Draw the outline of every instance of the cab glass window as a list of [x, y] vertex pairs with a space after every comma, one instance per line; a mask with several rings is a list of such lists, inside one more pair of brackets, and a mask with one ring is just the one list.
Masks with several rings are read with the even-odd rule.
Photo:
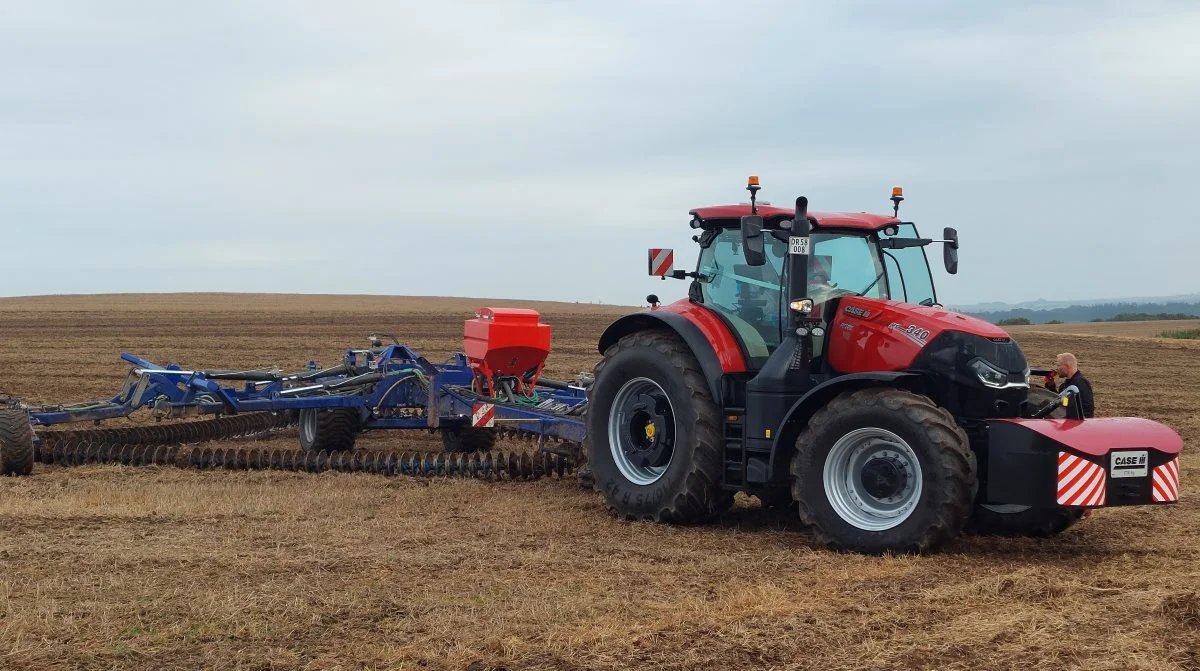
[[[887, 277], [892, 299], [916, 304], [931, 305], [937, 302], [932, 278], [924, 248], [919, 246], [900, 249], [881, 249], [887, 270]], [[894, 236], [888, 236], [881, 231], [879, 235], [881, 240], [890, 237], [915, 239], [919, 237], [915, 227], [911, 222], [898, 225], [898, 233]]]

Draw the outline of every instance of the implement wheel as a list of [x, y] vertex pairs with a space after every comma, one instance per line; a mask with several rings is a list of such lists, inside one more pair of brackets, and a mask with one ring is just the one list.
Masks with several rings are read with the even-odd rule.
[[496, 434], [494, 430], [488, 429], [480, 429], [469, 426], [463, 425], [442, 430], [443, 450], [447, 452], [473, 452], [480, 451], [484, 452], [493, 450], [496, 440]]
[[0, 409], [0, 475], [9, 475], [22, 476], [31, 474], [34, 461], [33, 434], [26, 411], [13, 409]]
[[733, 494], [721, 490], [721, 413], [712, 399], [700, 367], [687, 345], [674, 334], [654, 331], [627, 335], [607, 350], [597, 366], [586, 413], [588, 462], [595, 489], [604, 493], [610, 513], [627, 520], [650, 520], [682, 524], [713, 521], [733, 504]]
[[353, 449], [359, 429], [358, 409], [344, 408], [333, 410], [305, 409], [300, 411], [299, 422], [300, 443], [303, 450], [317, 452], [322, 451], [335, 452]]
[[977, 490], [976, 461], [966, 434], [949, 413], [924, 396], [903, 390], [875, 388], [843, 393], [816, 413], [798, 438], [792, 463], [793, 491], [802, 521], [813, 527], [817, 542], [832, 549], [867, 553], [932, 551], [960, 533], [967, 522]]

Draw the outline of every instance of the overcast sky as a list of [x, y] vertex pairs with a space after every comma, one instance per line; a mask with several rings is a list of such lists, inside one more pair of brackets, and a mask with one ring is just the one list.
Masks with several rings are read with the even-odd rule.
[[745, 201], [745, 176], [760, 175], [765, 199], [781, 205], [807, 194], [813, 210], [890, 211], [890, 188], [906, 188], [901, 213], [929, 235], [954, 225], [963, 240], [957, 277], [934, 270], [944, 303], [1160, 295], [1200, 291], [1196, 260], [1200, 125], [1200, 2], [1053, 2], [670, 2], [489, 0], [477, 2], [66, 2], [42, 0], [0, 6], [0, 295], [129, 291], [241, 291], [453, 295], [638, 303], [652, 290], [667, 300], [686, 295], [686, 282], [646, 277], [646, 247], [676, 247], [678, 265], [694, 266], [696, 249], [687, 224], [690, 207]]

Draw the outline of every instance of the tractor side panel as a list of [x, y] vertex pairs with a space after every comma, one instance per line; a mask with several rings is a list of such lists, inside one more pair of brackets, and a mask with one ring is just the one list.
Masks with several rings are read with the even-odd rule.
[[882, 301], [858, 297], [847, 297], [841, 301], [827, 331], [827, 360], [832, 368], [843, 373], [864, 373], [878, 371], [898, 371], [908, 368], [925, 345], [940, 331], [929, 328]]

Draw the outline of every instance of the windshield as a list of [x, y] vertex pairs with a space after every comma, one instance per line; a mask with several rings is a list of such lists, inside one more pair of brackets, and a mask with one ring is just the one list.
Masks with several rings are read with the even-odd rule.
[[888, 289], [884, 270], [874, 245], [863, 236], [825, 233], [812, 233], [811, 238], [811, 254], [809, 258], [808, 285], [808, 295], [818, 304], [836, 296], [861, 293], [868, 297], [886, 298]]
[[[887, 276], [892, 299], [916, 304], [931, 305], [937, 302], [933, 282], [924, 247], [911, 247], [900, 249], [882, 249], [887, 271]], [[898, 233], [894, 236], [888, 236], [880, 230], [879, 239], [898, 238], [914, 239], [919, 237], [915, 226], [910, 223], [898, 224]]]

